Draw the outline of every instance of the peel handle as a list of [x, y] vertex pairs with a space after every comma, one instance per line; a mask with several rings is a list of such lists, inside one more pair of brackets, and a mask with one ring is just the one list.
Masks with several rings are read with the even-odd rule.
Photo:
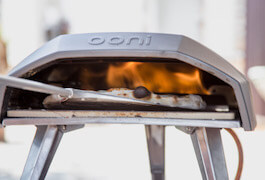
[[5, 85], [7, 86], [31, 91], [44, 93], [49, 94], [55, 94], [66, 97], [70, 97], [73, 95], [73, 91], [70, 89], [63, 88], [46, 84], [39, 82], [34, 81], [20, 78], [10, 76], [6, 76], [0, 75], [0, 84]]

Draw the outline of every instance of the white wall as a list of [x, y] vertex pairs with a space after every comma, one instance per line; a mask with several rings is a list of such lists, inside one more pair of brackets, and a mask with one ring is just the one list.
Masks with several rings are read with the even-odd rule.
[[158, 5], [159, 11], [159, 20], [158, 18], [159, 30], [160, 32], [169, 33], [180, 34], [185, 35], [192, 38], [196, 40], [200, 40], [200, 31], [201, 15], [200, 17], [201, 1], [199, 0], [162, 0], [164, 1], [159, 1], [159, 7]]
[[7, 42], [8, 63], [12, 66], [16, 65], [20, 61], [31, 53], [42, 44], [42, 38], [41, 23], [39, 19], [39, 10], [40, 10], [38, 5], [39, 1], [31, 0], [2, 0], [2, 25], [3, 39]]
[[61, 2], [65, 16], [69, 21], [71, 29], [70, 30], [71, 33], [77, 33], [100, 32], [112, 32], [129, 31], [127, 32], [136, 31], [144, 31], [143, 18], [144, 13], [143, 10], [143, 0], [133, 0], [135, 1], [127, 0], [99, 0], [95, 1], [91, 0], [83, 1], [85, 0], [66, 0]]
[[[245, 0], [225, 0], [221, 1], [217, 0], [136, 0], [96, 0], [59, 0], [55, 1], [39, 0], [26, 0], [22, 1], [18, 0], [2, 0], [2, 8], [3, 36], [8, 45], [8, 60], [12, 67], [44, 43], [44, 34], [45, 24], [50, 24], [45, 21], [44, 13], [49, 4], [61, 9], [58, 10], [59, 16], [63, 16], [69, 21], [70, 27], [70, 33], [77, 33], [123, 31], [143, 31], [182, 34], [192, 38], [202, 43], [215, 51], [228, 60], [236, 65], [239, 69], [243, 69], [244, 51], [244, 28], [245, 24], [244, 17], [244, 6]], [[53, 20], [54, 14], [47, 19]]]
[[155, 2], [157, 5], [156, 15], [157, 19], [157, 31], [165, 33], [172, 33], [185, 35], [198, 41], [216, 52], [234, 65], [241, 71], [244, 71], [245, 45], [245, 0], [194, 0], [163, 0], [159, 1], [149, 2], [149, 4], [153, 4]]
[[236, 66], [239, 70], [244, 71], [245, 45], [245, 0], [203, 0], [202, 5], [202, 12], [201, 10], [203, 24], [201, 30], [201, 42], [222, 56]]

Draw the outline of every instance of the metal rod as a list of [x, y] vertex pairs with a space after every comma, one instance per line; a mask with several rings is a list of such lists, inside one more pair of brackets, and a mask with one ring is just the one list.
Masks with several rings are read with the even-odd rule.
[[15, 77], [8, 76], [4, 76], [0, 75], [0, 84], [21, 89], [50, 94], [54, 94], [69, 98], [76, 99], [84, 98], [88, 100], [103, 102], [101, 101], [110, 102], [114, 102], [129, 103], [133, 104], [150, 105], [157, 105], [161, 106], [161, 105], [150, 102], [122, 97], [110, 95], [107, 95], [95, 92], [89, 91], [80, 90], [69, 88], [63, 88], [46, 84], [39, 82], [34, 81]]
[[16, 88], [38, 92], [50, 94], [56, 94], [61, 96], [70, 97], [74, 94], [73, 93], [71, 89], [67, 89], [59, 87], [46, 84], [43, 83], [30, 80], [19, 78], [8, 76], [4, 76], [0, 75], [0, 84]]
[[150, 166], [152, 175], [152, 180], [164, 180], [165, 178], [165, 126], [155, 125], [147, 125], [145, 126], [147, 142], [149, 155]]
[[65, 133], [79, 129], [84, 127], [84, 125], [66, 125], [62, 126], [52, 125], [47, 125], [45, 126], [37, 126], [37, 130], [28, 156], [27, 161], [24, 168], [23, 173], [20, 179], [23, 180], [36, 180], [34, 179], [44, 180], [57, 149], [64, 133]]
[[103, 100], [112, 102], [113, 101], [130, 103], [148, 105], [156, 105], [156, 104], [140, 100], [138, 100], [115, 96], [102, 94], [95, 92], [78, 90], [69, 88], [63, 88], [46, 84], [39, 82], [34, 81], [15, 77], [8, 76], [4, 76], [0, 75], [0, 84], [21, 89], [50, 94], [54, 94], [70, 98], [84, 98], [93, 100], [102, 101]]
[[54, 156], [61, 139], [63, 135], [63, 132], [59, 130], [58, 126], [38, 126], [36, 134], [34, 140], [31, 147], [30, 152], [21, 177], [21, 180], [30, 180], [39, 179], [43, 180], [44, 179], [46, 175], [52, 160]]
[[126, 97], [121, 97], [112, 95], [97, 93], [99, 92], [81, 90], [73, 89], [73, 95], [71, 99], [71, 101], [79, 101], [83, 99], [88, 101], [95, 102], [112, 102], [121, 103], [136, 104], [145, 105], [168, 106], [154, 103], [152, 102], [141, 100], [128, 98]]

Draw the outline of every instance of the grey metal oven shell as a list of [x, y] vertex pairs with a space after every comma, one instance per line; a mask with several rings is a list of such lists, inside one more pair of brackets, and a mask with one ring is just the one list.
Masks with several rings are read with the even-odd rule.
[[[28, 73], [33, 73], [34, 69], [42, 66], [47, 63], [61, 59], [72, 58], [70, 59], [89, 57], [145, 57], [168, 58], [179, 60], [199, 68], [217, 77], [230, 85], [234, 90], [236, 97], [238, 103], [242, 126], [246, 130], [252, 130], [255, 128], [256, 124], [255, 116], [253, 111], [251, 94], [249, 84], [245, 77], [229, 63], [224, 59], [209, 49], [195, 41], [182, 35], [178, 35], [151, 33], [122, 33], [94, 33], [84, 34], [62, 35], [50, 41], [27, 57], [13, 69], [9, 73], [10, 76], [20, 77]], [[0, 97], [1, 123], [5, 115], [6, 109], [3, 105], [5, 97], [6, 87], [0, 85]]]

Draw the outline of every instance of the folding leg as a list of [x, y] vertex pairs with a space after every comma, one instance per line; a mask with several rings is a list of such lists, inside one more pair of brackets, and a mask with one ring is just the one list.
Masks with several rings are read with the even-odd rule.
[[197, 128], [191, 135], [192, 140], [195, 151], [200, 168], [202, 176], [204, 180], [227, 180], [228, 176], [224, 153], [223, 148], [220, 132], [220, 129], [214, 128]]
[[152, 180], [164, 180], [165, 174], [164, 176], [165, 156], [165, 126], [155, 125], [147, 125], [145, 126], [149, 155], [150, 165], [152, 176]]
[[56, 151], [64, 132], [68, 132], [68, 131], [83, 127], [84, 126], [77, 125], [79, 126], [72, 125], [69, 130], [68, 126], [63, 126], [50, 125], [46, 126], [37, 126], [37, 130], [30, 150], [26, 164], [24, 168], [23, 173], [21, 177], [21, 180], [29, 180], [44, 179], [54, 156]]

